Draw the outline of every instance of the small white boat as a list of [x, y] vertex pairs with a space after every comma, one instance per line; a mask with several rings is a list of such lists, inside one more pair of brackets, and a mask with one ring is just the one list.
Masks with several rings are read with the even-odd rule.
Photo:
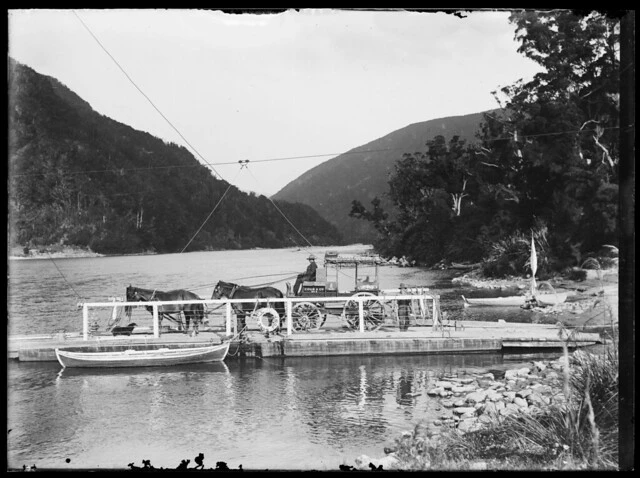
[[510, 306], [519, 307], [524, 305], [526, 301], [526, 296], [523, 295], [521, 296], [494, 297], [492, 298], [465, 298], [463, 295], [464, 305], [465, 307], [478, 306]]
[[565, 302], [569, 294], [565, 292], [563, 293], [556, 293], [540, 294], [535, 296], [535, 299], [539, 306], [551, 306]]
[[60, 364], [65, 368], [110, 368], [133, 367], [165, 366], [223, 361], [228, 353], [230, 341], [222, 344], [202, 347], [176, 348], [164, 348], [149, 350], [135, 350], [131, 349], [114, 352], [77, 352], [55, 349], [56, 356]]

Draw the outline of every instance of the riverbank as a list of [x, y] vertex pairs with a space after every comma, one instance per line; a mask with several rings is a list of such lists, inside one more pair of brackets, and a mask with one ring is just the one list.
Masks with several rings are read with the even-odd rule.
[[[538, 290], [560, 292], [570, 292], [567, 300], [563, 303], [545, 307], [532, 307], [531, 311], [553, 316], [554, 320], [568, 327], [577, 328], [594, 328], [616, 326], [618, 322], [618, 268], [612, 268], [604, 270], [589, 270], [584, 280], [573, 280], [559, 276], [543, 281], [537, 280]], [[452, 279], [453, 284], [480, 289], [492, 289], [515, 290], [522, 294], [526, 293], [531, 287], [531, 278], [514, 276], [501, 279], [483, 278], [478, 270], [474, 270]]]
[[9, 250], [8, 258], [11, 260], [48, 259], [95, 257], [103, 257], [103, 254], [96, 253], [88, 249], [69, 246], [55, 246], [38, 247], [33, 249], [14, 247]]
[[[543, 435], [555, 420], [568, 424], [574, 417], [569, 410], [571, 394], [568, 383], [580, 382], [570, 375], [573, 368], [579, 378], [584, 368], [598, 371], [595, 376], [608, 376], [601, 371], [609, 369], [617, 372], [617, 364], [611, 365], [611, 356], [617, 356], [618, 292], [618, 269], [590, 270], [583, 281], [557, 277], [543, 281], [555, 291], [570, 292], [566, 302], [548, 307], [535, 307], [530, 310], [552, 315], [559, 325], [575, 330], [594, 329], [607, 330], [607, 336], [614, 338], [600, 355], [579, 350], [554, 361], [535, 361], [526, 366], [500, 372], [492, 371], [444, 375], [427, 390], [427, 394], [439, 400], [439, 418], [431, 423], [420, 423], [395, 440], [395, 445], [385, 448], [386, 456], [379, 458], [364, 456], [356, 457], [354, 469], [473, 471], [490, 470], [567, 470], [590, 469], [589, 459], [577, 453], [575, 443], [555, 437], [553, 442]], [[480, 289], [498, 289], [525, 293], [531, 286], [531, 278], [514, 276], [501, 279], [483, 278], [478, 270], [473, 270], [452, 279], [453, 284]], [[596, 468], [615, 469], [614, 454], [608, 454], [597, 463]], [[604, 388], [606, 393], [618, 396], [617, 373], [614, 383], [608, 383]], [[617, 430], [617, 408], [608, 418], [616, 423], [613, 429]], [[574, 391], [573, 396], [584, 399], [584, 391]], [[585, 447], [598, 446], [596, 436], [595, 445], [586, 442]], [[612, 434], [610, 424], [605, 434]], [[514, 435], [513, 428], [520, 427]]]
[[[355, 459], [355, 469], [470, 471], [493, 470], [540, 470], [615, 469], [617, 440], [616, 432], [618, 420], [616, 403], [618, 390], [616, 349], [613, 345], [593, 354], [580, 350], [551, 361], [533, 361], [527, 366], [500, 371], [496, 370], [477, 373], [444, 374], [428, 388], [427, 394], [438, 400], [438, 418], [430, 422], [421, 422], [398, 437], [393, 445], [385, 448], [386, 457], [374, 458], [363, 455]], [[585, 400], [585, 387], [588, 387], [590, 400]]]

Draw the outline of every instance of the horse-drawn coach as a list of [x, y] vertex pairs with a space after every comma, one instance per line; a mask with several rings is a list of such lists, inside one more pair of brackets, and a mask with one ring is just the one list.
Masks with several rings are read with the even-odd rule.
[[[397, 324], [402, 327], [402, 319], [411, 320], [418, 325], [424, 325], [437, 315], [437, 299], [426, 295], [428, 289], [403, 287], [393, 290], [381, 290], [379, 283], [379, 267], [384, 263], [378, 255], [341, 255], [335, 252], [326, 252], [323, 267], [317, 268], [315, 281], [305, 280], [296, 295], [290, 283], [286, 284], [286, 295], [273, 287], [247, 287], [236, 284], [220, 281], [214, 290], [212, 299], [259, 299], [254, 301], [234, 305], [233, 309], [240, 321], [239, 328], [245, 327], [245, 318], [250, 317], [256, 320], [263, 331], [270, 332], [286, 327], [288, 333], [321, 329], [329, 316], [339, 317], [349, 329], [373, 331], [385, 324]], [[434, 299], [433, 307], [429, 307], [427, 303], [428, 298]], [[344, 288], [345, 281], [350, 284]]]
[[[385, 325], [404, 329], [410, 325], [438, 325], [440, 319], [438, 296], [430, 295], [427, 288], [401, 286], [397, 289], [380, 289], [379, 268], [385, 263], [379, 256], [370, 254], [350, 255], [326, 252], [322, 267], [316, 267], [314, 280], [303, 280], [296, 295], [290, 283], [286, 283], [286, 293], [273, 286], [253, 287], [222, 281], [217, 283], [210, 299], [203, 299], [190, 291], [179, 289], [167, 292], [128, 286], [125, 303], [107, 303], [85, 304], [83, 315], [84, 336], [101, 332], [89, 330], [89, 305], [98, 307], [111, 306], [114, 312], [107, 325], [107, 333], [131, 335], [134, 329], [140, 332], [149, 327], [137, 327], [130, 315], [138, 302], [153, 318], [153, 335], [159, 337], [160, 331], [188, 333], [191, 325], [192, 335], [198, 335], [201, 325], [210, 330], [213, 316], [222, 312], [226, 333], [238, 334], [247, 329], [247, 318], [266, 334], [286, 329], [286, 334], [308, 332], [333, 326], [358, 331], [374, 331]], [[177, 330], [162, 324], [163, 318], [177, 324]], [[124, 316], [130, 322], [125, 328], [119, 325]]]

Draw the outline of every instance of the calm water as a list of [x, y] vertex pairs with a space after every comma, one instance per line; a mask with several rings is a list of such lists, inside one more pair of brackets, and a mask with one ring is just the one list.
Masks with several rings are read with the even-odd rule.
[[[147, 458], [155, 467], [176, 468], [184, 458], [193, 461], [200, 452], [205, 455], [205, 468], [213, 468], [218, 460], [236, 469], [241, 463], [245, 469], [302, 469], [337, 470], [340, 464], [352, 464], [361, 453], [379, 457], [402, 431], [412, 429], [421, 419], [430, 422], [438, 416], [437, 403], [425, 393], [443, 372], [500, 369], [533, 357], [490, 355], [258, 359], [157, 369], [61, 372], [57, 363], [8, 363], [8, 464], [11, 469], [35, 464], [40, 468], [72, 469], [77, 468], [125, 468], [132, 462], [139, 466]], [[160, 289], [187, 288], [208, 299], [218, 279], [254, 285], [287, 278], [305, 269], [308, 251], [285, 249], [98, 258], [10, 261], [8, 334], [52, 333], [61, 329], [80, 331], [82, 318], [75, 305], [80, 301], [101, 301], [123, 295], [127, 285]], [[463, 311], [459, 291], [450, 288], [450, 273], [412, 268], [381, 267], [381, 287], [394, 288], [400, 283], [427, 286], [443, 295], [443, 309], [462, 318], [532, 320], [528, 311]], [[339, 252], [357, 252], [361, 247], [342, 248]], [[312, 250], [321, 259], [325, 249]], [[344, 288], [350, 288], [350, 278], [345, 278]], [[284, 282], [274, 284], [284, 291]]]

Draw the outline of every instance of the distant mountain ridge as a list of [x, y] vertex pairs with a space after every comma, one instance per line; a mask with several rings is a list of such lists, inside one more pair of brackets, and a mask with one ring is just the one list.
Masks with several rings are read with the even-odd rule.
[[267, 197], [243, 193], [238, 188], [218, 179], [184, 147], [160, 139], [99, 114], [85, 101], [55, 78], [43, 75], [9, 57], [8, 66], [8, 100], [9, 246], [26, 246], [35, 248], [52, 244], [87, 247], [98, 253], [115, 254], [151, 251], [162, 252], [226, 249], [273, 248], [299, 246], [307, 239], [317, 245], [339, 245], [343, 242], [337, 229], [322, 218], [308, 205], [279, 201], [276, 209]]
[[388, 189], [388, 175], [393, 172], [394, 165], [405, 153], [426, 152], [426, 142], [438, 135], [442, 135], [448, 140], [456, 135], [470, 143], [476, 140], [475, 136], [483, 120], [483, 112], [468, 115], [445, 117], [412, 124], [340, 155], [313, 168], [288, 184], [273, 196], [273, 199], [304, 203], [311, 206], [323, 217], [338, 228], [347, 242], [370, 242], [375, 232], [369, 223], [349, 217], [352, 201], [357, 200], [367, 207], [373, 198], [380, 197], [383, 207], [389, 205], [384, 196]]

